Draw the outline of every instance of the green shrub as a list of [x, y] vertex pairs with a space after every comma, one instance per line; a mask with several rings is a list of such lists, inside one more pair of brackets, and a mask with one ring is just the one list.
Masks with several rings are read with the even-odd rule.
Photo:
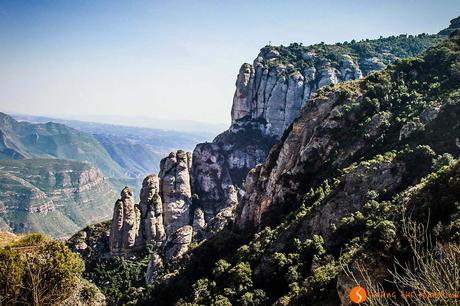
[[84, 269], [83, 261], [62, 242], [53, 240], [48, 240], [43, 234], [29, 234], [18, 241], [9, 245], [4, 249], [0, 250], [0, 277], [2, 284], [0, 291], [2, 301], [11, 301], [14, 305], [14, 300], [21, 304], [38, 305], [53, 305], [68, 298], [73, 292], [79, 277]]
[[18, 253], [13, 250], [9, 248], [4, 249], [0, 249], [0, 305], [14, 305], [18, 299], [20, 292], [23, 287], [23, 282], [25, 271], [24, 263], [21, 259]]

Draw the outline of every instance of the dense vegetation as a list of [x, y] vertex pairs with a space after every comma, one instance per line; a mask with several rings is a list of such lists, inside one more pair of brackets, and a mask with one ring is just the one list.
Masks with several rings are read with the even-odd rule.
[[51, 240], [40, 234], [30, 234], [10, 243], [0, 249], [0, 304], [5, 305], [53, 305], [58, 304], [70, 297], [74, 290], [84, 269], [83, 261], [62, 242]]
[[295, 71], [303, 71], [304, 68], [317, 66], [322, 63], [326, 62], [330, 63], [333, 67], [338, 68], [341, 61], [345, 59], [351, 59], [359, 65], [364, 74], [367, 74], [374, 70], [379, 70], [391, 63], [396, 59], [403, 59], [416, 56], [428, 48], [435, 45], [445, 39], [445, 35], [433, 35], [421, 34], [416, 36], [410, 35], [402, 35], [376, 39], [372, 40], [368, 39], [360, 41], [355, 41], [340, 43], [333, 45], [323, 43], [307, 46], [298, 43], [294, 43], [288, 46], [280, 46], [276, 47], [268, 46], [268, 48], [277, 50], [281, 55], [279, 60], [270, 62], [270, 66], [275, 66], [279, 63], [290, 65], [291, 69]]

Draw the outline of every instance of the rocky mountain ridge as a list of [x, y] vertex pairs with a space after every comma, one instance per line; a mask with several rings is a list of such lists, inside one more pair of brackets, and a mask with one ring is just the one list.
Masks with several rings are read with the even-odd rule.
[[[423, 87], [429, 83], [429, 74], [440, 74], [439, 70], [443, 64], [430, 57], [431, 65], [440, 65], [429, 70], [428, 64], [409, 64], [399, 61], [399, 70], [388, 69], [377, 78], [370, 77], [364, 82], [329, 88], [330, 95], [323, 93], [311, 99], [282, 141], [272, 149], [266, 161], [251, 171], [244, 189], [247, 191], [239, 208], [239, 212], [236, 222], [238, 228], [260, 226], [262, 216], [275, 202], [299, 201], [311, 185], [316, 184], [311, 178], [321, 178], [321, 173], [330, 173], [331, 169], [343, 167], [370, 154], [370, 147], [373, 154], [384, 152], [385, 148], [379, 148], [380, 143], [377, 139], [385, 139], [385, 145], [391, 142], [393, 146], [406, 144], [417, 135], [417, 131], [425, 131], [442, 124], [439, 120], [445, 121], [447, 114], [453, 111], [450, 105], [442, 105], [436, 101], [431, 104], [427, 101], [435, 99], [436, 91]], [[430, 144], [438, 142], [449, 135], [450, 140], [446, 139], [443, 148], [455, 156], [459, 153], [455, 143], [457, 138], [455, 134], [448, 133], [444, 135], [437, 135], [437, 140], [425, 140]], [[413, 89], [419, 96], [405, 99], [406, 104], [402, 104], [403, 98], [396, 97], [395, 93], [403, 81], [418, 87]], [[369, 105], [368, 112], [364, 112], [360, 118], [349, 113], [355, 103]], [[371, 87], [378, 87], [388, 95], [384, 97], [375, 92], [365, 92]], [[456, 76], [451, 76], [452, 80], [439, 81], [440, 86], [455, 85]], [[411, 111], [410, 116], [405, 123], [395, 123], [401, 114], [405, 115]], [[408, 80], [402, 79], [403, 73], [410, 73]], [[416, 82], [424, 82], [424, 86], [420, 86]], [[295, 182], [302, 181], [302, 186]], [[459, 123], [453, 122], [453, 127]], [[395, 107], [400, 102], [401, 106]]]
[[[311, 99], [278, 144], [274, 146], [265, 162], [252, 170], [247, 177], [233, 228], [224, 230], [186, 254], [180, 263], [166, 263], [157, 275], [158, 285], [146, 294], [146, 301], [164, 305], [190, 303], [210, 305], [220, 301], [227, 304], [253, 303], [257, 305], [349, 305], [348, 293], [357, 283], [368, 286], [364, 276], [388, 290], [410, 289], [411, 283], [402, 284], [392, 275], [396, 258], [402, 263], [411, 261], [414, 255], [413, 243], [429, 252], [458, 245], [460, 212], [457, 204], [460, 197], [458, 129], [460, 125], [460, 32], [454, 32], [449, 40], [429, 49], [419, 57], [397, 61], [381, 72], [369, 75], [361, 80], [324, 87]], [[425, 226], [423, 234], [437, 240], [436, 247], [412, 240], [410, 226]], [[174, 294], [178, 286], [187, 293]], [[161, 281], [164, 275], [170, 275], [167, 282]], [[349, 267], [351, 275], [344, 272], [344, 267]], [[454, 260], [459, 261], [458, 248]]]
[[[267, 46], [262, 49], [252, 65], [246, 63], [241, 66], [237, 78], [231, 114], [233, 123], [229, 129], [216, 137], [211, 144], [199, 144], [194, 151], [195, 170], [192, 188], [204, 205], [206, 219], [212, 219], [219, 207], [229, 207], [230, 199], [236, 199], [236, 191], [241, 188], [248, 172], [266, 159], [272, 146], [279, 141], [283, 134], [290, 126], [310, 98], [321, 88], [325, 86], [360, 79], [373, 71], [379, 71], [397, 59], [414, 56], [446, 38], [445, 34], [433, 35], [422, 34], [417, 36], [403, 35], [357, 42], [348, 42], [331, 45], [322, 44], [307, 46], [295, 43], [288, 46]], [[213, 192], [209, 193], [210, 186], [213, 186]], [[236, 190], [232, 193], [228, 193], [229, 189]]]

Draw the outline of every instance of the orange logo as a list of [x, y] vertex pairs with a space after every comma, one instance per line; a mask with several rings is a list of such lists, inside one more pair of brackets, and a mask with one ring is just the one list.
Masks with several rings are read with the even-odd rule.
[[352, 288], [349, 295], [351, 301], [355, 303], [359, 304], [363, 303], [366, 299], [366, 293], [365, 289], [359, 286], [355, 286], [357, 287]]

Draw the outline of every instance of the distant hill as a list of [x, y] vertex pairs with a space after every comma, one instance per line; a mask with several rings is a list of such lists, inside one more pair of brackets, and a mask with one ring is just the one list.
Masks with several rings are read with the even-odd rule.
[[183, 132], [171, 130], [157, 129], [108, 124], [75, 120], [69, 120], [42, 116], [22, 115], [12, 115], [16, 120], [38, 123], [54, 122], [63, 124], [85, 133], [91, 134], [106, 150], [110, 156], [120, 167], [124, 169], [125, 174], [133, 178], [142, 178], [151, 173], [158, 173], [159, 169], [159, 161], [171, 152], [179, 149], [183, 149], [187, 151], [192, 151], [197, 143], [213, 140], [212, 139], [215, 135], [208, 132]]
[[56, 238], [66, 237], [85, 225], [111, 218], [113, 202], [117, 194], [99, 169], [89, 163], [57, 159], [24, 159], [22, 160], [0, 160], [0, 229], [20, 233], [39, 231]]
[[102, 115], [73, 115], [69, 116], [63, 115], [58, 116], [52, 116], [50, 117], [66, 120], [76, 120], [86, 122], [95, 122], [120, 126], [137, 127], [173, 131], [181, 133], [186, 132], [190, 133], [207, 135], [210, 139], [222, 130], [228, 127], [227, 124], [219, 123], [213, 123], [201, 122], [190, 120], [176, 119], [172, 118], [168, 119], [163, 119], [147, 116], [149, 115], [144, 116]]
[[92, 135], [90, 135], [61, 124], [49, 122], [44, 124], [33, 124], [26, 122], [18, 122], [10, 116], [0, 112], [0, 160], [11, 160], [37, 158], [52, 158], [73, 160], [90, 162], [99, 168], [108, 176], [124, 176], [125, 172], [110, 156], [107, 152]]

